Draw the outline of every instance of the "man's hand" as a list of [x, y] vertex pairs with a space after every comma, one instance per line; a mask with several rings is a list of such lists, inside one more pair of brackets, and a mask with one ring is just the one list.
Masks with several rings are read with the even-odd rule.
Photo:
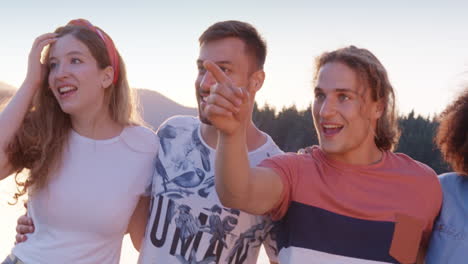
[[26, 215], [23, 215], [18, 218], [17, 223], [16, 232], [17, 232], [16, 236], [16, 240], [15, 244], [20, 243], [21, 243], [27, 240], [27, 238], [26, 234], [33, 233], [34, 231], [34, 226], [31, 218]]
[[205, 61], [203, 65], [206, 69], [215, 79], [217, 83], [211, 87], [210, 94], [207, 99], [207, 105], [204, 109], [204, 112], [213, 125], [223, 134], [230, 135], [244, 128], [243, 126], [246, 124], [250, 112], [249, 105], [249, 98], [248, 87], [241, 88], [235, 86], [231, 79], [214, 63], [210, 61]]

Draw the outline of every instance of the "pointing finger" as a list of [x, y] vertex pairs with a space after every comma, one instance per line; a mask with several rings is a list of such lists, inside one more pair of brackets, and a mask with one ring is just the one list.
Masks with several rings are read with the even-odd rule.
[[213, 62], [211, 61], [204, 61], [203, 65], [207, 71], [209, 71], [213, 76], [215, 78], [217, 82], [230, 87], [232, 83], [228, 76], [222, 71], [220, 67]]
[[207, 71], [209, 71], [213, 76], [217, 82], [225, 86], [231, 90], [236, 96], [242, 99], [244, 98], [245, 94], [242, 88], [236, 87], [233, 84], [231, 80], [221, 69], [218, 65], [211, 61], [205, 61], [203, 64]]

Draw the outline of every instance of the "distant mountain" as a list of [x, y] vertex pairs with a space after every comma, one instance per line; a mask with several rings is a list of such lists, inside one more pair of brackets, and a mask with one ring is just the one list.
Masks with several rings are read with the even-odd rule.
[[195, 108], [186, 107], [179, 104], [173, 101], [159, 93], [155, 91], [144, 89], [136, 89], [139, 96], [140, 105], [141, 105], [143, 109], [142, 114], [144, 120], [156, 130], [162, 122], [168, 118], [175, 115], [188, 115], [197, 116], [199, 111]]
[[[158, 92], [146, 89], [137, 89], [137, 92], [142, 110], [142, 114], [143, 118], [147, 124], [151, 126], [156, 130], [162, 122], [168, 118], [175, 115], [190, 115], [194, 116], [198, 115], [197, 109], [183, 106], [173, 101], [159, 93]], [[7, 84], [0, 82], [0, 102], [14, 93], [15, 88]]]

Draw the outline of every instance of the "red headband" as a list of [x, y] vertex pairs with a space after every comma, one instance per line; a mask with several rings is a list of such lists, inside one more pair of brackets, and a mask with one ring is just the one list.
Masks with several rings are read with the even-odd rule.
[[107, 52], [111, 62], [111, 66], [113, 67], [114, 71], [113, 84], [115, 85], [117, 82], [119, 75], [119, 61], [117, 51], [114, 44], [112, 40], [107, 34], [103, 32], [99, 29], [91, 24], [88, 20], [82, 19], [77, 19], [69, 22], [68, 25], [83, 26], [94, 32], [99, 36], [106, 46]]

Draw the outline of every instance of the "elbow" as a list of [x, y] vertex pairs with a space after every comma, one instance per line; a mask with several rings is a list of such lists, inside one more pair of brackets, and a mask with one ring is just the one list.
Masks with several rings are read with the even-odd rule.
[[242, 195], [238, 195], [228, 190], [221, 187], [216, 184], [216, 190], [220, 201], [223, 206], [230, 208], [238, 209], [242, 210], [245, 203]]
[[220, 196], [219, 196], [221, 204], [224, 206], [229, 208], [240, 209], [238, 206], [239, 202], [238, 204], [235, 200]]

